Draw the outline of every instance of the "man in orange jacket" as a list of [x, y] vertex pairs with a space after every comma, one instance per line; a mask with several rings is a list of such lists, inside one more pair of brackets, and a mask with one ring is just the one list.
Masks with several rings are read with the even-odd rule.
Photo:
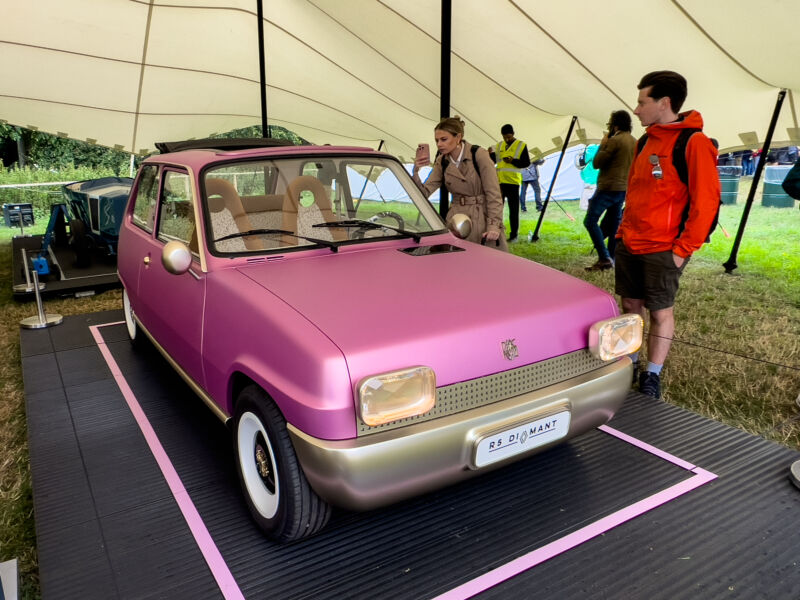
[[[673, 307], [680, 277], [690, 257], [706, 241], [715, 221], [720, 201], [720, 186], [716, 166], [717, 152], [711, 141], [701, 131], [703, 124], [701, 115], [695, 111], [679, 112], [687, 94], [686, 79], [679, 74], [671, 71], [655, 71], [644, 76], [638, 86], [639, 92], [635, 114], [646, 129], [646, 142], [635, 157], [629, 173], [625, 210], [617, 235], [615, 286], [625, 312], [640, 314], [644, 318], [649, 311], [649, 334], [647, 342], [647, 368], [639, 374], [639, 391], [659, 399], [661, 393], [660, 374], [671, 345], [675, 329]], [[688, 138], [685, 150], [688, 181], [685, 185], [672, 163], [674, 146], [682, 130], [687, 128], [699, 130]], [[632, 357], [638, 366], [638, 353]]]

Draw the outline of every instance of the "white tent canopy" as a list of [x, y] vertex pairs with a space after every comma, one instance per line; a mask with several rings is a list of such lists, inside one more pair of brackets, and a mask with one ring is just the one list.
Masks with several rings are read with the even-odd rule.
[[[626, 0], [554, 2], [542, 0], [457, 0], [453, 2], [451, 113], [464, 117], [469, 141], [485, 146], [497, 141], [502, 123], [513, 123], [518, 137], [545, 153], [560, 149], [573, 114], [579, 117], [574, 143], [599, 139], [610, 111], [634, 106], [640, 75], [656, 69], [674, 69], [690, 81], [686, 108], [698, 108], [704, 117], [708, 134], [717, 138], [723, 151], [762, 144], [780, 88], [789, 89], [772, 145], [798, 144], [798, 127], [792, 91], [800, 89], [800, 71], [789, 56], [800, 15], [798, 0]], [[0, 28], [0, 121], [138, 153], [150, 153], [155, 142], [201, 137], [261, 123], [256, 0], [33, 0], [5, 3]], [[433, 0], [263, 0], [268, 119], [316, 143], [377, 146], [408, 160], [419, 141], [430, 141], [439, 115], [440, 2]]]

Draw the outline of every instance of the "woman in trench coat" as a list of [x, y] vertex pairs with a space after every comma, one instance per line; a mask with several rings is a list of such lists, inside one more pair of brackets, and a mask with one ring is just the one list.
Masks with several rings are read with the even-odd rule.
[[[443, 177], [448, 190], [452, 195], [452, 201], [446, 217], [448, 226], [455, 214], [464, 214], [472, 220], [472, 231], [467, 240], [477, 243], [485, 243], [488, 247], [497, 248], [508, 251], [502, 218], [503, 204], [495, 168], [487, 150], [479, 147], [474, 154], [471, 150], [472, 145], [463, 139], [464, 123], [458, 116], [442, 120], [435, 128], [435, 139], [439, 152], [427, 181], [423, 183], [419, 177], [419, 169], [427, 164], [427, 158], [416, 159], [413, 171], [413, 178], [418, 187], [427, 197], [441, 187]], [[447, 165], [443, 176], [442, 169], [442, 158], [447, 155]]]

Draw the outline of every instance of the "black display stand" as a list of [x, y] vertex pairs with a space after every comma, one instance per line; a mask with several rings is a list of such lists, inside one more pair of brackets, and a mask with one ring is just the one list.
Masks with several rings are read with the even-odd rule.
[[[800, 516], [800, 491], [788, 479], [789, 467], [800, 453], [634, 392], [610, 424], [535, 457], [441, 491], [365, 514], [336, 511], [329, 525], [316, 537], [288, 545], [272, 544], [259, 533], [247, 514], [234, 473], [230, 434], [153, 349], [135, 349], [128, 341], [120, 310], [65, 318], [63, 325], [44, 330], [21, 332], [21, 340], [42, 598], [204, 598], [425, 599], [553, 597], [563, 599], [800, 598], [797, 533]], [[174, 471], [163, 470], [164, 456]]]

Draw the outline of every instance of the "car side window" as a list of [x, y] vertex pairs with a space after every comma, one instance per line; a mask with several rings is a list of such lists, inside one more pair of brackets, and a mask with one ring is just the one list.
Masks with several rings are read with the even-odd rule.
[[132, 221], [136, 225], [149, 233], [153, 233], [158, 195], [158, 167], [154, 165], [147, 165], [142, 167], [133, 210]]
[[187, 244], [193, 252], [197, 252], [196, 242], [194, 213], [188, 173], [171, 170], [165, 170], [163, 174], [164, 183], [159, 214], [158, 239], [165, 242], [177, 240]]

